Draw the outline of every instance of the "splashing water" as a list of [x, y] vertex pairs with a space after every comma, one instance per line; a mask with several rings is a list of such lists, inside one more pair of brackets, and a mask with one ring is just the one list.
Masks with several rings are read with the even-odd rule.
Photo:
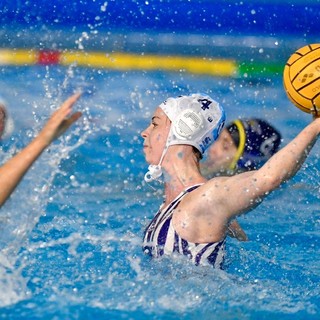
[[154, 261], [143, 255], [141, 247], [143, 229], [162, 200], [161, 193], [144, 184], [143, 179], [146, 168], [141, 148], [140, 132], [147, 125], [155, 107], [168, 97], [191, 92], [207, 92], [225, 106], [228, 120], [239, 116], [246, 117], [258, 113], [260, 117], [269, 119], [282, 132], [285, 144], [311, 119], [290, 105], [282, 88], [281, 80], [277, 77], [253, 84], [248, 80], [202, 77], [183, 74], [132, 72], [122, 72], [56, 67], [3, 68], [0, 80], [3, 95], [9, 103], [8, 107], [16, 125], [14, 135], [3, 143], [1, 154], [3, 161], [27, 144], [53, 110], [64, 98], [80, 88], [85, 92], [75, 108], [84, 112], [84, 116], [67, 134], [48, 149], [28, 173], [13, 195], [1, 210], [0, 300], [1, 314], [9, 318], [25, 317], [42, 318], [66, 318], [70, 319], [99, 317], [140, 319], [147, 318], [164, 318], [168, 319], [201, 317], [205, 319], [220, 318], [252, 318], [263, 319], [275, 317], [300, 319], [316, 317], [319, 313], [319, 222], [319, 149], [316, 145], [306, 164], [293, 180], [271, 195], [253, 212], [238, 220], [251, 238], [248, 243], [238, 243], [232, 239], [228, 240], [225, 271], [193, 266], [180, 257], [165, 258]]

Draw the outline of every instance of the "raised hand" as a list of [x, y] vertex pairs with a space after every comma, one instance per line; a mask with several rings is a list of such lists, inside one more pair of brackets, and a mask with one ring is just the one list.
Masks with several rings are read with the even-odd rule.
[[70, 97], [53, 113], [48, 121], [44, 127], [39, 134], [37, 138], [42, 138], [48, 145], [54, 140], [60, 136], [77, 120], [81, 117], [82, 113], [80, 112], [75, 112], [71, 114], [74, 103], [78, 100], [81, 95], [82, 94], [78, 93]]
[[74, 112], [72, 115], [72, 107], [79, 98], [81, 94], [77, 93], [69, 98], [55, 111], [49, 119], [46, 124], [34, 140], [16, 155], [13, 157], [0, 167], [0, 205], [1, 207], [11, 194], [27, 171], [51, 142], [57, 138], [62, 134], [81, 116], [81, 112]]

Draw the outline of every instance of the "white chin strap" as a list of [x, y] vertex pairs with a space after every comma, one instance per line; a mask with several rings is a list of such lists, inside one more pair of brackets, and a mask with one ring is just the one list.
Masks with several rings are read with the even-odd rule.
[[148, 170], [144, 177], [144, 180], [148, 183], [154, 180], [158, 180], [161, 177], [162, 173], [162, 169], [160, 165], [149, 165]]
[[162, 171], [161, 164], [165, 154], [166, 153], [169, 146], [170, 145], [166, 145], [166, 146], [164, 149], [158, 165], [149, 165], [148, 170], [144, 177], [144, 180], [148, 183], [154, 180], [159, 180], [159, 179], [162, 175]]

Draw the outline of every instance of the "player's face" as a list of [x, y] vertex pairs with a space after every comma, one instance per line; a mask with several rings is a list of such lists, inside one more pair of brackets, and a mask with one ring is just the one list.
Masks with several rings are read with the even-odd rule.
[[204, 161], [203, 165], [206, 166], [209, 172], [219, 172], [228, 170], [235, 157], [237, 150], [236, 146], [231, 136], [225, 128], [221, 133], [217, 141], [212, 144], [208, 150], [207, 157], [206, 161]]
[[150, 164], [157, 165], [159, 162], [166, 143], [169, 132], [171, 126], [171, 122], [162, 109], [158, 107], [155, 111], [150, 124], [141, 134], [144, 139], [143, 149], [145, 154], [146, 161]]

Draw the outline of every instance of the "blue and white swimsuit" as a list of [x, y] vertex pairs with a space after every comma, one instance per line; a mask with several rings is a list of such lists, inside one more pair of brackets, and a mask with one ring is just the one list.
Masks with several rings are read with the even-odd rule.
[[200, 243], [200, 244], [189, 242], [181, 238], [174, 229], [172, 223], [172, 219], [173, 213], [185, 195], [197, 188], [200, 185], [196, 185], [188, 188], [179, 195], [168, 206], [162, 210], [161, 207], [145, 231], [143, 246], [143, 251], [153, 257], [158, 257], [164, 255], [170, 255], [175, 253], [179, 253], [189, 257], [195, 265], [206, 265], [210, 264], [217, 268], [221, 268], [224, 259], [225, 249], [225, 239], [219, 242], [205, 243]]

